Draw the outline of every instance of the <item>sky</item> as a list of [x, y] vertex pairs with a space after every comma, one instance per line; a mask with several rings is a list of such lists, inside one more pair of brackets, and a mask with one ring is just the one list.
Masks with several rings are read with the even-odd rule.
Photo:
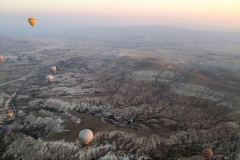
[[91, 26], [124, 26], [147, 25], [166, 25], [186, 27], [201, 29], [215, 29], [240, 30], [240, 0], [0, 0], [0, 26], [17, 27], [15, 26], [24, 27], [29, 24], [26, 23], [29, 17], [35, 17], [37, 21], [36, 27], [68, 27]]

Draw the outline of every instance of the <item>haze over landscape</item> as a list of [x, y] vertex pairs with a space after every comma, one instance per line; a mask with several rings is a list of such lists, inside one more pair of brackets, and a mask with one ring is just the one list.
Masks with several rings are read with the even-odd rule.
[[[240, 122], [240, 1], [236, 0], [211, 0], [169, 0], [137, 0], [103, 0], [99, 1], [93, 0], [86, 1], [78, 0], [43, 0], [39, 1], [21, 0], [0, 0], [0, 57], [0, 86], [0, 127], [4, 129], [0, 133], [0, 159], [7, 160], [17, 159], [26, 160], [115, 160], [205, 160], [207, 156], [203, 150], [207, 148], [211, 149], [212, 155], [211, 160], [240, 160], [240, 142], [239, 138]], [[92, 131], [93, 137], [88, 145], [85, 145], [81, 133], [85, 128]], [[28, 17], [35, 17], [37, 21], [33, 28], [28, 22]], [[4, 127], [9, 124], [13, 129], [8, 133]], [[52, 71], [52, 66], [56, 66], [56, 71]]]
[[172, 0], [168, 1], [164, 0], [133, 0], [129, 1], [125, 0], [122, 1], [118, 0], [103, 0], [99, 1], [93, 0], [86, 1], [80, 0], [44, 0], [40, 1], [22, 0], [20, 2], [17, 0], [1, 0], [0, 4], [1, 28], [6, 26], [11, 28], [11, 26], [26, 27], [25, 19], [31, 15], [38, 17], [38, 22], [40, 22], [36, 28], [49, 27], [49, 30], [55, 30], [51, 27], [57, 28], [62, 27], [99, 26], [112, 26], [161, 25], [169, 25], [179, 27], [188, 27], [200, 29], [212, 29], [232, 31], [240, 31], [240, 1], [236, 0], [213, 0], [209, 1], [205, 0]]

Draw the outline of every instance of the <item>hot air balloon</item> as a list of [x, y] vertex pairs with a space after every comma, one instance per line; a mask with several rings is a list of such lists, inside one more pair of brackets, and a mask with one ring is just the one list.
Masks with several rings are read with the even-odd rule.
[[92, 140], [93, 136], [93, 132], [92, 131], [88, 129], [86, 129], [82, 130], [79, 134], [79, 137], [84, 144], [88, 145], [91, 140]]
[[18, 114], [22, 114], [24, 112], [22, 110], [18, 110]]
[[102, 151], [105, 152], [106, 150], [106, 148], [102, 148]]
[[56, 70], [56, 67], [55, 66], [51, 66], [50, 69], [50, 70], [53, 74]]
[[13, 114], [13, 110], [8, 110], [4, 113], [7, 115], [8, 115], [9, 119]]
[[77, 118], [75, 120], [76, 125], [77, 124], [79, 124], [81, 120]]
[[3, 56], [0, 56], [0, 64], [2, 62], [3, 58]]
[[33, 28], [36, 23], [36, 18], [32, 17], [31, 16], [28, 20], [28, 21]]
[[23, 112], [22, 110], [18, 110], [18, 116], [20, 116], [24, 113]]
[[207, 148], [206, 147], [203, 151], [203, 155], [206, 159], [210, 159], [213, 155], [213, 153], [211, 149]]
[[72, 124], [73, 123], [75, 122], [75, 118], [73, 116], [71, 119]]
[[12, 130], [12, 127], [9, 125], [5, 125], [2, 129], [3, 133], [6, 134], [10, 134]]
[[47, 75], [46, 78], [49, 82], [52, 82], [53, 78], [53, 76], [51, 75]]

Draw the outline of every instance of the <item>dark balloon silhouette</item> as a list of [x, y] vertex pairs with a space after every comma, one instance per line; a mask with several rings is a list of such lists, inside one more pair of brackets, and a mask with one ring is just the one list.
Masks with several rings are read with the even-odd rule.
[[10, 134], [12, 130], [12, 127], [9, 125], [5, 125], [2, 129], [3, 133], [6, 134]]

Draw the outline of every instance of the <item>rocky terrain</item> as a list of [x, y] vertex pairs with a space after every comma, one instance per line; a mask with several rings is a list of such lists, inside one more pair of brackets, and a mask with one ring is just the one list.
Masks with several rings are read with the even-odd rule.
[[[0, 66], [0, 127], [11, 125], [13, 129], [10, 135], [5, 135], [0, 130], [0, 159], [39, 160], [73, 160], [77, 159], [84, 160], [174, 160], [204, 160], [202, 150], [207, 147], [213, 150], [212, 160], [234, 159], [240, 149], [239, 133], [240, 129], [240, 81], [239, 32], [234, 33], [207, 31], [197, 31], [174, 27], [156, 26], [145, 26], [141, 27], [107, 27], [79, 29], [49, 33], [39, 32], [33, 35], [17, 35], [13, 32], [0, 35], [0, 53], [4, 58]], [[91, 129], [94, 135], [93, 139], [87, 147], [80, 142], [78, 134], [83, 129]], [[7, 109], [12, 109], [15, 113], [10, 119], [4, 114]], [[55, 79], [50, 83], [44, 78], [51, 73]], [[58, 70], [53, 74], [49, 71], [49, 67], [54, 64]], [[71, 122], [71, 118], [78, 118], [78, 123]]]
[[[20, 80], [8, 86], [2, 87], [1, 102], [1, 126], [8, 123], [14, 128], [10, 135], [1, 135], [1, 147], [2, 159], [12, 158], [25, 160], [36, 159], [75, 159], [88, 160], [97, 159], [101, 160], [136, 159], [170, 159], [189, 160], [204, 159], [201, 154], [203, 148], [208, 147], [212, 149], [214, 153], [213, 159], [218, 160], [226, 158], [234, 159], [238, 138], [239, 124], [240, 89], [236, 86], [219, 82], [204, 75], [184, 70], [172, 64], [164, 64], [157, 60], [144, 60], [123, 56], [116, 51], [111, 51], [85, 57], [79, 57], [63, 61], [56, 62], [57, 72], [53, 74], [54, 78], [52, 83], [45, 81], [45, 76], [50, 73], [48, 64], [37, 71], [25, 80]], [[91, 129], [95, 135], [92, 141], [87, 147], [79, 142], [78, 133], [85, 128]], [[22, 110], [22, 114], [16, 114], [9, 119], [5, 117], [3, 111], [9, 107], [17, 113]], [[70, 119], [73, 115], [81, 120], [80, 124], [71, 123]], [[104, 146], [106, 151], [101, 151]]]

